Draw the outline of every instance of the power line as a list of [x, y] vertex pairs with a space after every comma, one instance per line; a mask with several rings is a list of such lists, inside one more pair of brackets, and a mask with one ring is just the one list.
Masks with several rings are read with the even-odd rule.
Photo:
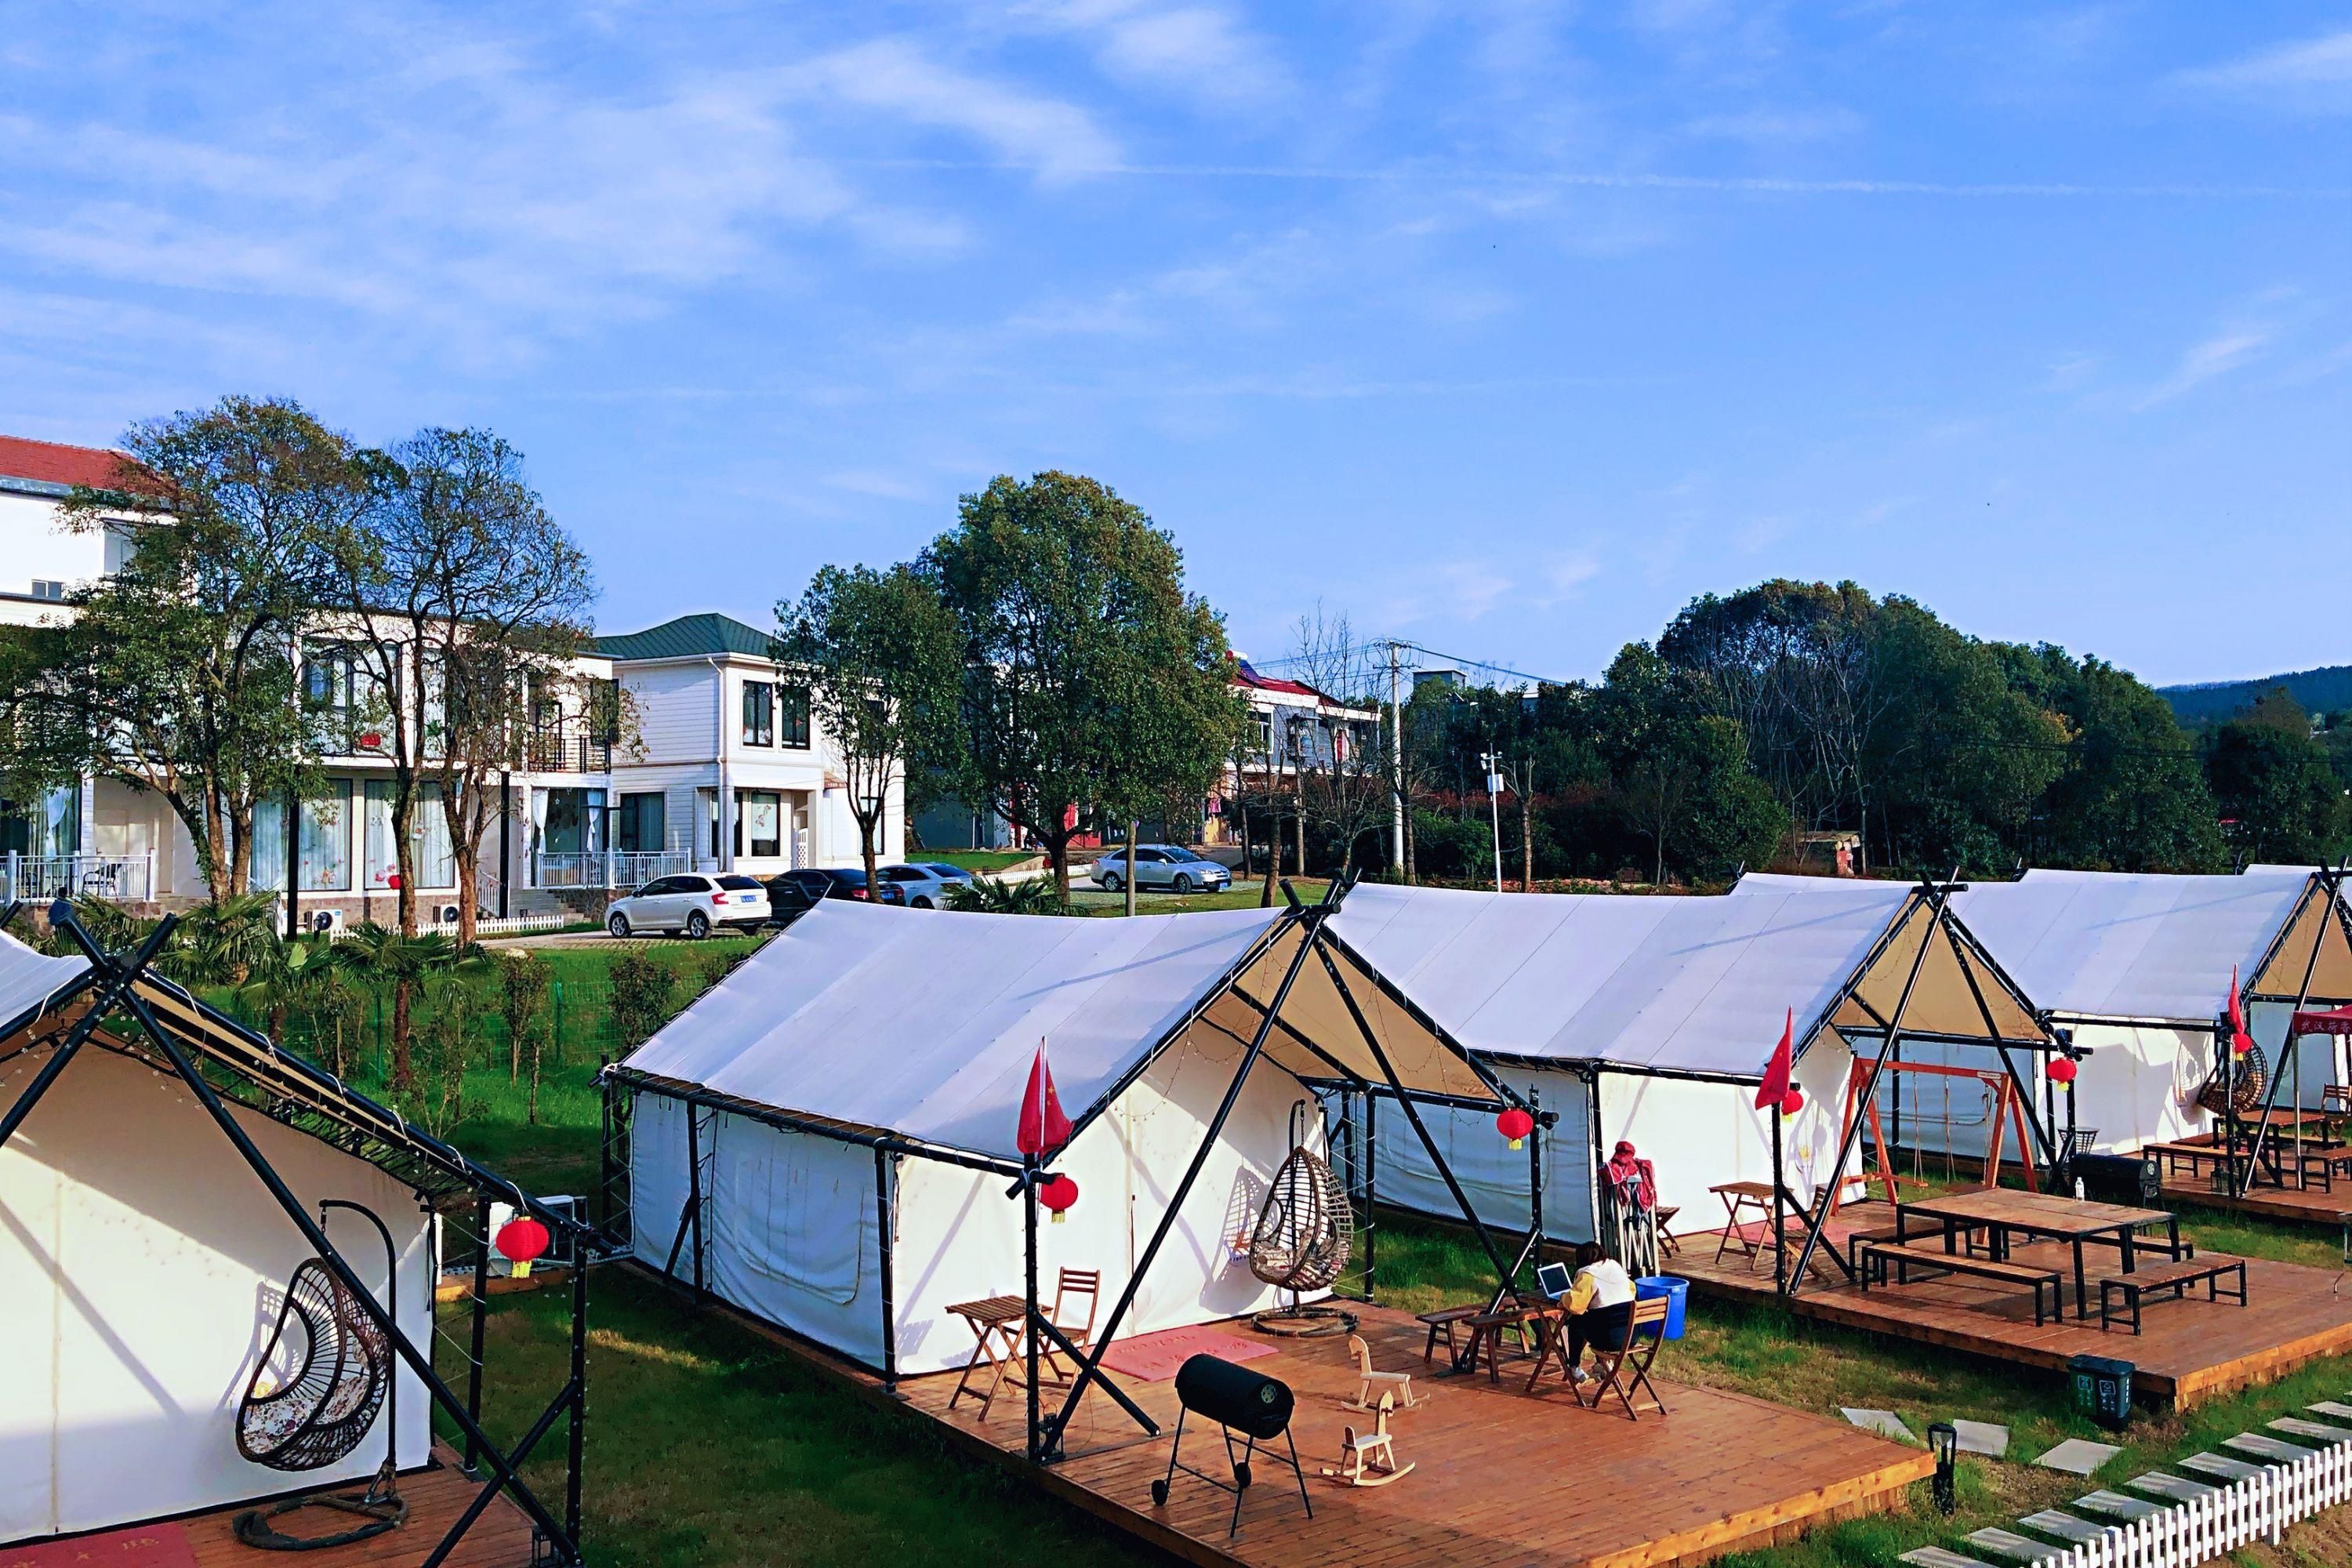
[[1403, 638], [1383, 637], [1342, 647], [1328, 655], [1293, 655], [1269, 659], [1247, 659], [1254, 668], [1276, 669], [1319, 662], [1334, 657], [1346, 658], [1393, 646], [1445, 661], [1447, 665], [1471, 668], [1538, 684], [1560, 686], [1570, 684], [1569, 680], [1535, 674], [1466, 656], [1444, 652]]

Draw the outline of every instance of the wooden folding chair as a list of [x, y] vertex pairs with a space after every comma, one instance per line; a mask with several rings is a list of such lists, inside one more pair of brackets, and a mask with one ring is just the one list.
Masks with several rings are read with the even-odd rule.
[[[1091, 1334], [1098, 1310], [1101, 1276], [1099, 1270], [1084, 1270], [1063, 1267], [1059, 1271], [1053, 1304], [1045, 1316], [1082, 1353], [1091, 1349]], [[1075, 1374], [1060, 1362], [1061, 1348], [1051, 1338], [1045, 1338], [1040, 1347], [1041, 1360], [1040, 1381], [1066, 1384]], [[1082, 1321], [1075, 1313], [1081, 1300], [1085, 1310]]]
[[[1578, 1402], [1589, 1409], [1597, 1409], [1609, 1392], [1616, 1392], [1630, 1419], [1639, 1421], [1633, 1394], [1646, 1389], [1649, 1403], [1661, 1416], [1668, 1413], [1648, 1373], [1664, 1340], [1664, 1326], [1670, 1303], [1662, 1296], [1635, 1301], [1623, 1347], [1614, 1350], [1594, 1347], [1591, 1382], [1583, 1385], [1570, 1384]], [[1589, 1402], [1585, 1397], [1586, 1387], [1593, 1391]]]

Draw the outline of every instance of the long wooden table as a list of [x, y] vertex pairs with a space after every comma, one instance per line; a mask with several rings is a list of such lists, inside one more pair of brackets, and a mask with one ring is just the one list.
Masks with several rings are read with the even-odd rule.
[[2167, 1226], [2168, 1239], [2161, 1248], [2176, 1259], [2180, 1254], [2178, 1217], [2170, 1212], [2103, 1204], [2050, 1194], [1991, 1189], [1903, 1203], [1897, 1205], [1897, 1245], [1910, 1239], [1909, 1221], [1914, 1215], [1939, 1222], [1947, 1252], [1956, 1252], [1962, 1226], [1985, 1227], [1996, 1259], [2006, 1260], [2011, 1233], [2061, 1241], [2071, 1244], [2078, 1320], [2089, 1317], [2084, 1247], [2086, 1242], [2116, 1245], [2125, 1274], [2134, 1272], [2139, 1227], [2160, 1223]]

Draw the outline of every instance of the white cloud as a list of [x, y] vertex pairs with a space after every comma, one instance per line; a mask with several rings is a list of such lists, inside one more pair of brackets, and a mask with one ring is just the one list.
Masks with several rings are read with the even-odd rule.
[[2134, 406], [2142, 412], [2183, 396], [2206, 382], [2241, 369], [2266, 351], [2275, 337], [2274, 330], [2265, 323], [2242, 323], [2228, 326], [2188, 349], [2173, 371], [2142, 395]]
[[886, 37], [829, 53], [793, 73], [842, 101], [894, 114], [913, 124], [961, 132], [984, 144], [1005, 161], [1034, 168], [1045, 178], [1069, 178], [1118, 164], [1122, 158], [1117, 143], [1082, 108], [940, 64], [908, 40]]
[[2333, 113], [2352, 113], [2352, 29], [2255, 52], [2223, 64], [2181, 73], [2174, 79], [2191, 87], [2238, 95], [2292, 109]]
[[1016, 16], [1082, 37], [1091, 44], [1096, 61], [1108, 76], [1129, 85], [1168, 91], [1213, 108], [1272, 100], [1287, 88], [1288, 78], [1264, 40], [1248, 31], [1225, 8], [1205, 4], [1157, 5], [1145, 0], [1041, 0], [1019, 8]]

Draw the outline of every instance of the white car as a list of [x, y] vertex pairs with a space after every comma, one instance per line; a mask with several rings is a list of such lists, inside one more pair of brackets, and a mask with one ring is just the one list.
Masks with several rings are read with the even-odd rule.
[[[1231, 872], [1223, 865], [1181, 846], [1139, 844], [1134, 850], [1134, 878], [1139, 889], [1164, 889], [1181, 895], [1199, 890], [1221, 891], [1230, 885]], [[1097, 886], [1113, 892], [1122, 889], [1128, 871], [1129, 855], [1124, 847], [1106, 854], [1092, 865], [1090, 878]]]
[[612, 936], [624, 939], [638, 932], [681, 932], [691, 938], [701, 939], [719, 928], [755, 929], [768, 922], [772, 910], [765, 885], [746, 875], [694, 873], [658, 878], [609, 906], [604, 925]]

